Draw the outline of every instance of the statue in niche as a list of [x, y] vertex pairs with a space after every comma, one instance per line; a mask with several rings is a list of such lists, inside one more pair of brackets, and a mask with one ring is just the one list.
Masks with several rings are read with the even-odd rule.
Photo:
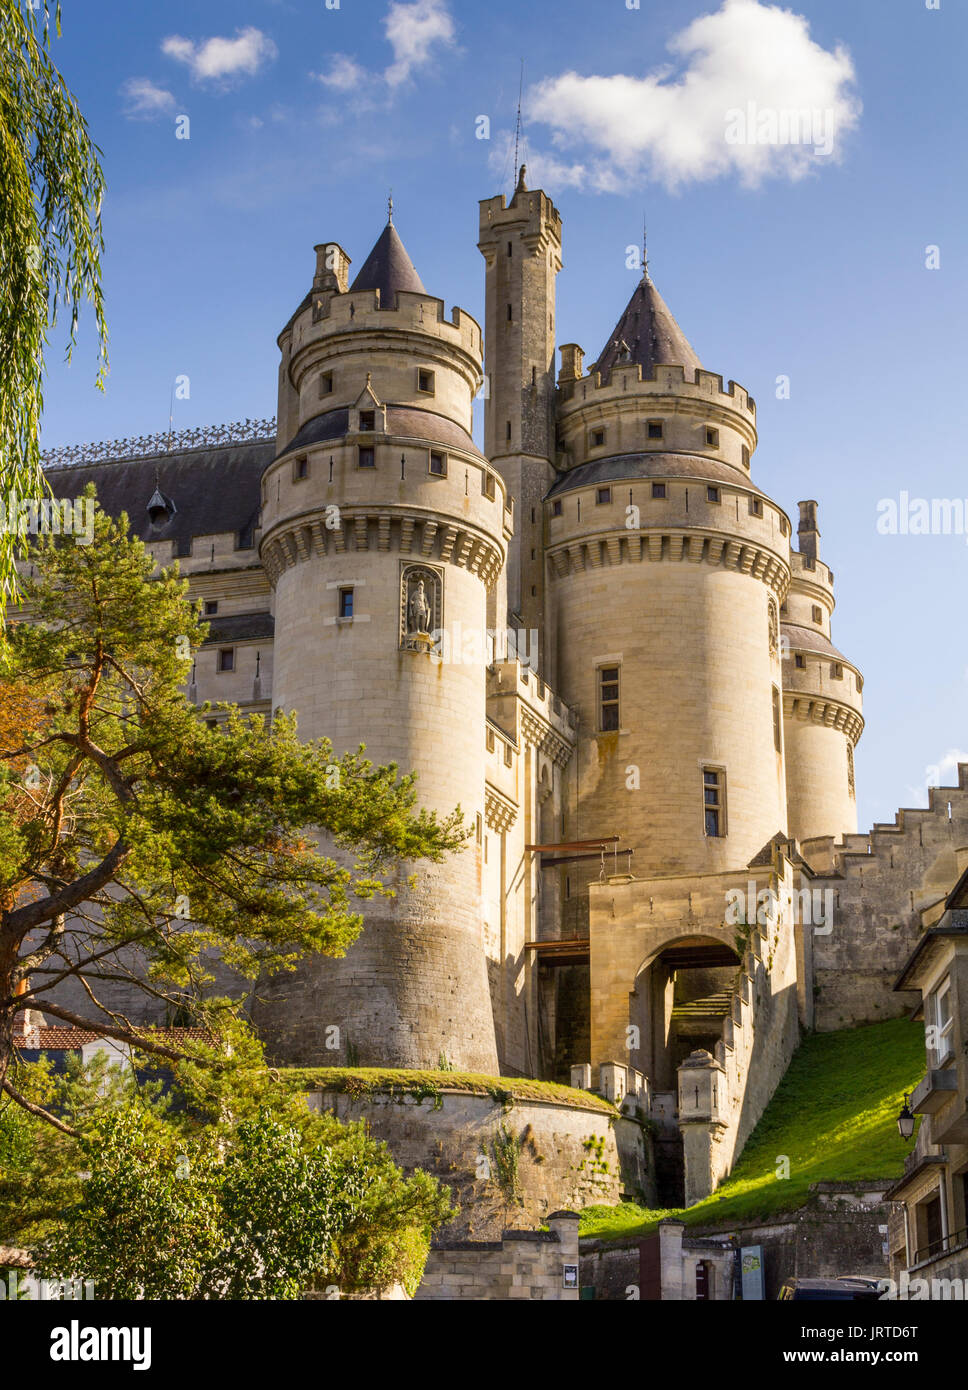
[[432, 620], [432, 610], [426, 594], [425, 581], [421, 576], [412, 584], [409, 601], [409, 633], [430, 633]]
[[416, 565], [403, 570], [401, 578], [400, 613], [400, 633], [401, 645], [411, 650], [429, 650], [433, 644], [432, 636], [441, 625], [442, 603], [442, 579], [432, 568]]

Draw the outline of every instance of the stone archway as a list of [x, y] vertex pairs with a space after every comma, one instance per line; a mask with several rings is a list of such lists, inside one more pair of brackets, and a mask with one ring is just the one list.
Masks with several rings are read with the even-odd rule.
[[635, 974], [633, 987], [629, 994], [629, 1025], [637, 1030], [638, 1050], [632, 1052], [632, 1065], [646, 1074], [654, 1091], [675, 1091], [677, 1066], [697, 1047], [712, 1051], [721, 1034], [722, 1021], [728, 1013], [732, 985], [741, 962], [736, 950], [719, 936], [703, 934], [679, 934], [660, 943], [645, 957]]

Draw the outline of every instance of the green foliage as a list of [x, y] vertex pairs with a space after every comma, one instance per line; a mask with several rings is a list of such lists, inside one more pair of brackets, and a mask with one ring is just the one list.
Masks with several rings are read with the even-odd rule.
[[[913, 1089], [924, 1069], [924, 1028], [902, 1018], [853, 1029], [805, 1037], [732, 1173], [712, 1196], [683, 1211], [651, 1210], [628, 1203], [586, 1208], [582, 1214], [581, 1235], [612, 1239], [649, 1233], [664, 1217], [674, 1216], [690, 1225], [732, 1222], [769, 1217], [802, 1206], [808, 1199], [811, 1184], [823, 1181], [860, 1181], [899, 1178], [910, 1145], [900, 1139], [895, 1122], [905, 1093]], [[789, 1157], [790, 1178], [777, 1178], [778, 1158]]]
[[[23, 593], [30, 620], [13, 626], [0, 669], [6, 688], [31, 692], [30, 712], [12, 723], [0, 746], [0, 961], [0, 1071], [9, 1052], [9, 1018], [23, 1006], [43, 1007], [68, 1022], [79, 1022], [44, 997], [67, 974], [79, 976], [95, 1000], [101, 980], [141, 982], [184, 1016], [200, 1016], [216, 959], [233, 969], [243, 982], [292, 967], [309, 952], [341, 956], [362, 928], [360, 901], [394, 894], [389, 879], [402, 860], [440, 860], [466, 839], [459, 808], [444, 820], [416, 807], [415, 778], [368, 762], [362, 749], [337, 757], [329, 741], [299, 742], [294, 718], [245, 719], [231, 706], [219, 730], [207, 727], [179, 690], [206, 630], [175, 569], [153, 577], [154, 562], [139, 540], [128, 537], [126, 517], [113, 520], [98, 513], [91, 546], [42, 539], [34, 553], [35, 578]], [[322, 828], [334, 853], [325, 853], [311, 836], [314, 827]], [[83, 1024], [100, 1029], [103, 1015], [94, 1006]], [[15, 998], [17, 983], [29, 980], [32, 993]], [[134, 1031], [122, 1026], [123, 1040], [139, 1042]]]
[[[61, 308], [69, 314], [68, 360], [76, 337], [80, 304], [87, 298], [93, 303], [101, 356], [96, 382], [100, 387], [107, 366], [106, 333], [100, 277], [100, 258], [103, 248], [100, 214], [104, 186], [98, 155], [80, 111], [49, 56], [51, 7], [43, 0], [42, 11], [19, 0], [0, 0], [0, 281], [4, 286], [0, 302], [0, 496], [42, 497], [47, 489], [42, 477], [38, 441], [43, 402], [44, 355], [49, 333]], [[13, 535], [0, 531], [0, 617], [15, 580]], [[55, 31], [60, 32], [60, 4], [54, 8]]]
[[32, 1246], [50, 1275], [94, 1280], [98, 1297], [215, 1298], [296, 1298], [306, 1288], [338, 1287], [342, 1292], [399, 1282], [413, 1292], [421, 1277], [432, 1232], [451, 1216], [449, 1194], [428, 1173], [403, 1174], [383, 1144], [371, 1140], [362, 1124], [341, 1125], [332, 1114], [312, 1114], [299, 1087], [262, 1064], [262, 1045], [237, 1022], [225, 1034], [233, 1055], [215, 1067], [213, 1057], [174, 1064], [165, 1092], [157, 1081], [105, 1069], [103, 1061], [72, 1066], [69, 1077], [54, 1078], [42, 1063], [17, 1068], [17, 1088], [77, 1124], [82, 1137], [67, 1136], [12, 1103], [0, 1109], [0, 1242]]
[[519, 1142], [506, 1125], [502, 1124], [494, 1136], [491, 1146], [491, 1156], [496, 1179], [508, 1205], [518, 1200], [519, 1180]]

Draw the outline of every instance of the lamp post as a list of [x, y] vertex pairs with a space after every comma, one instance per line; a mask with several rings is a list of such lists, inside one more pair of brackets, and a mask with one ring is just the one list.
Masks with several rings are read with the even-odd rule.
[[903, 1140], [910, 1140], [913, 1134], [915, 1126], [915, 1118], [909, 1107], [909, 1095], [905, 1093], [902, 1109], [897, 1118], [898, 1131]]

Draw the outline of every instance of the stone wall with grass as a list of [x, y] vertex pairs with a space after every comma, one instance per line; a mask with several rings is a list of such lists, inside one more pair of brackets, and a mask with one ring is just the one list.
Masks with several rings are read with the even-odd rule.
[[422, 1167], [450, 1187], [458, 1212], [446, 1231], [447, 1239], [493, 1239], [508, 1227], [537, 1228], [556, 1210], [618, 1201], [623, 1193], [645, 1190], [650, 1164], [647, 1130], [635, 1121], [621, 1118], [613, 1105], [593, 1095], [554, 1084], [470, 1076], [459, 1073], [387, 1073], [337, 1069], [306, 1074], [311, 1109], [332, 1111], [342, 1122], [364, 1121], [372, 1137], [386, 1142], [394, 1159], [407, 1171]]

